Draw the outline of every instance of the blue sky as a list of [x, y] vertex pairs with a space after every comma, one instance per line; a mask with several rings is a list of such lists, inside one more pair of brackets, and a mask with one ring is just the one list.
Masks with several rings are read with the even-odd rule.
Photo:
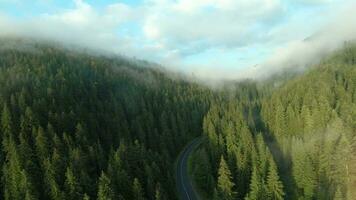
[[[337, 41], [349, 40], [356, 27], [349, 17], [344, 15], [350, 12], [350, 8], [355, 8], [355, 3], [351, 0], [179, 0], [104, 0], [100, 1], [90, 0], [0, 0], [0, 29], [5, 34], [36, 37], [42, 37], [72, 44], [78, 44], [86, 47], [112, 51], [123, 55], [145, 59], [159, 63], [172, 69], [201, 74], [203, 76], [230, 76], [233, 69], [234, 77], [248, 75], [258, 66], [270, 67], [265, 64], [273, 65], [288, 58], [281, 58], [280, 54], [288, 57], [290, 50], [303, 52], [303, 48], [325, 49], [323, 42], [331, 39]], [[335, 33], [341, 36], [337, 38], [327, 38], [327, 30], [336, 30], [342, 21], [346, 24], [350, 22], [342, 32]], [[312, 44], [306, 44], [305, 39], [312, 36], [316, 42]], [[329, 49], [337, 47], [336, 42], [328, 44]]]

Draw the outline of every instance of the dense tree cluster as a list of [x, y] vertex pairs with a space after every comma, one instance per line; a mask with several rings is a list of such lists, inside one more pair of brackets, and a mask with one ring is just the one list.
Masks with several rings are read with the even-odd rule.
[[248, 200], [259, 199], [284, 199], [284, 194], [283, 185], [279, 176], [277, 166], [271, 153], [264, 141], [263, 135], [259, 131], [261, 126], [258, 114], [260, 107], [259, 97], [256, 84], [247, 82], [245, 83], [239, 83], [237, 87], [229, 88], [219, 94], [220, 98], [214, 101], [209, 111], [204, 119], [203, 129], [207, 141], [203, 147], [195, 153], [193, 167], [194, 176], [197, 183], [208, 197], [214, 197], [214, 199], [244, 199]]
[[191, 170], [198, 188], [207, 199], [222, 200], [232, 200], [333, 199], [350, 200], [355, 197], [356, 177], [356, 47], [346, 43], [343, 49], [304, 74], [279, 77], [260, 83], [249, 81], [225, 84], [221, 89], [213, 90], [168, 74], [144, 61], [99, 56], [40, 43], [25, 45], [21, 42], [0, 40], [0, 195], [3, 200], [33, 200], [37, 199], [62, 200], [94, 199], [103, 200], [156, 200], [177, 199], [173, 166], [176, 157], [186, 143], [199, 135], [203, 135], [204, 142], [193, 155]]
[[238, 87], [225, 89], [219, 95], [219, 99], [213, 102], [211, 107], [204, 119], [203, 129], [207, 140], [206, 144], [195, 153], [193, 165], [195, 181], [202, 193], [209, 197], [213, 196], [217, 199], [243, 199], [247, 200], [266, 199], [341, 199], [350, 200], [355, 198], [356, 176], [356, 47], [346, 43], [345, 48], [326, 59], [306, 73], [297, 76], [288, 74], [289, 80], [283, 77], [258, 83], [239, 83]]
[[296, 190], [292, 191], [294, 195], [306, 199], [352, 199], [355, 186], [356, 162], [356, 47], [346, 44], [344, 49], [324, 61], [313, 70], [291, 81], [263, 100], [262, 114], [268, 130], [275, 139], [281, 151], [283, 159], [283, 164], [292, 170], [288, 179], [294, 182], [293, 186]]
[[74, 51], [58, 49], [44, 44], [36, 44], [30, 48], [8, 48], [0, 50], [0, 99], [1, 121], [0, 131], [1, 147], [0, 155], [1, 181], [0, 198], [9, 200], [40, 199], [67, 200], [92, 199], [104, 200], [117, 199], [157, 199], [176, 199], [173, 168], [174, 161], [181, 148], [191, 139], [200, 134], [203, 115], [207, 109], [207, 100], [210, 92], [202, 87], [179, 79], [171, 79], [158, 69], [144, 68], [145, 63], [139, 61], [95, 56]]

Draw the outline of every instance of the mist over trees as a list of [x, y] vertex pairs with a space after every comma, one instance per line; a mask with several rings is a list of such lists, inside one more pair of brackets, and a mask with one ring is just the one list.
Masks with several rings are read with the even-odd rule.
[[175, 159], [186, 144], [194, 138], [203, 135], [204, 141], [192, 156], [192, 176], [197, 187], [205, 199], [226, 200], [338, 199], [349, 200], [355, 198], [356, 172], [356, 47], [346, 43], [344, 49], [335, 53], [304, 74], [279, 77], [262, 82], [245, 81], [228, 84], [220, 89], [213, 89], [178, 78], [174, 78], [162, 70], [148, 67], [149, 63], [141, 61], [93, 55], [77, 51], [70, 51], [50, 45], [34, 43], [24, 48], [13, 48], [2, 39], [0, 51], [0, 137], [1, 143], [0, 160], [1, 174], [0, 197], [7, 200], [64, 199], [73, 200], [82, 199], [171, 200], [178, 199], [175, 185], [174, 166]]
[[[230, 190], [230, 194], [237, 193], [237, 199], [343, 199], [355, 199], [356, 173], [356, 57], [356, 47], [346, 42], [344, 49], [334, 54], [309, 71], [290, 80], [283, 80], [284, 84], [275, 84], [281, 81], [276, 80], [260, 83], [239, 84], [233, 91], [233, 95], [223, 93], [220, 99], [213, 102], [204, 120], [203, 129], [207, 142], [194, 156], [194, 178], [202, 193], [207, 198], [218, 195], [221, 181], [221, 170], [231, 172], [231, 182], [225, 181]], [[225, 158], [227, 166], [218, 165], [220, 157]], [[216, 199], [232, 199], [229, 197], [220, 197]]]
[[0, 79], [1, 141], [0, 161], [1, 167], [1, 198], [10, 200], [51, 199], [61, 200], [96, 199], [104, 200], [113, 199], [176, 199], [173, 168], [174, 161], [181, 148], [191, 139], [199, 135], [203, 116], [208, 107], [207, 98], [211, 94], [206, 88], [179, 80], [172, 80], [158, 70], [139, 67], [135, 62], [123, 59], [113, 59], [88, 55], [73, 51], [62, 50], [46, 45], [37, 45], [34, 51], [10, 48], [0, 51]]
[[263, 102], [262, 114], [268, 130], [276, 140], [281, 150], [284, 165], [291, 167], [296, 189], [293, 193], [306, 199], [330, 199], [335, 198], [341, 193], [340, 199], [352, 199], [355, 186], [356, 146], [355, 147], [356, 119], [356, 47], [346, 44], [345, 48], [320, 64], [317, 68], [298, 78], [289, 82]]

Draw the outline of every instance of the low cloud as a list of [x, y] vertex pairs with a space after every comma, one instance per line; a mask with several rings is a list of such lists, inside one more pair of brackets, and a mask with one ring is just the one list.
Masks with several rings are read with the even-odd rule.
[[356, 15], [353, 13], [356, 9], [356, 3], [349, 3], [342, 7], [332, 20], [330, 21], [314, 34], [304, 40], [290, 41], [283, 47], [276, 49], [275, 53], [258, 67], [255, 70], [260, 72], [253, 75], [257, 78], [265, 77], [271, 74], [276, 73], [284, 69], [292, 68], [295, 70], [302, 70], [318, 62], [334, 51], [339, 49], [343, 46], [344, 42], [352, 42], [356, 40]]
[[[265, 79], [274, 74], [287, 70], [302, 71], [318, 63], [333, 52], [342, 48], [345, 42], [356, 42], [356, 16], [354, 12], [356, 9], [356, 2], [349, 2], [340, 7], [336, 12], [328, 16], [331, 19], [308, 37], [301, 39], [288, 40], [273, 50], [273, 51], [266, 59], [262, 61], [240, 70], [226, 69], [214, 70], [214, 67], [210, 66], [206, 66], [201, 68], [197, 68], [194, 73], [202, 76], [212, 81], [217, 81], [221, 80], [252, 79], [258, 80]], [[291, 30], [303, 27], [290, 27]], [[323, 1], [312, 1], [315, 3], [320, 3]], [[279, 36], [283, 37], [283, 34], [278, 33]], [[289, 28], [285, 27], [284, 31]], [[309, 1], [308, 3], [313, 3]]]
[[[350, 0], [342, 0], [338, 3], [334, 0], [248, 0], [177, 0], [146, 0], [138, 5], [130, 5], [122, 3], [116, 3], [105, 6], [99, 9], [83, 0], [74, 0], [74, 7], [70, 9], [55, 9], [47, 13], [38, 13], [30, 17], [23, 18], [15, 17], [0, 8], [0, 36], [29, 37], [37, 39], [53, 40], [62, 43], [90, 48], [148, 60], [161, 63], [171, 69], [183, 71], [201, 78], [212, 79], [234, 79], [251, 78], [260, 79], [286, 68], [296, 68], [301, 69], [319, 61], [321, 57], [340, 47], [344, 41], [354, 40], [356, 35], [356, 16], [352, 14], [356, 8], [356, 4]], [[0, 0], [0, 4], [25, 4], [20, 0], [14, 1]], [[293, 9], [307, 7], [303, 12], [294, 12]], [[229, 61], [223, 60], [228, 56], [221, 56], [225, 51], [229, 54]], [[317, 8], [318, 12], [314, 12], [312, 8]], [[249, 56], [243, 56], [248, 50]], [[215, 55], [210, 52], [221, 52]], [[324, 8], [325, 13], [321, 12]]]

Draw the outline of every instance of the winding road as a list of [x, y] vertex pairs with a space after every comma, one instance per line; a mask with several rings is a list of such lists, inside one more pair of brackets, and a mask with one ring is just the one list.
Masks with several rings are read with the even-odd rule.
[[192, 185], [192, 182], [188, 174], [188, 160], [190, 155], [201, 143], [203, 139], [202, 137], [194, 139], [189, 145], [187, 145], [183, 152], [179, 156], [177, 164], [176, 177], [178, 193], [180, 197], [181, 200], [199, 200], [198, 196]]

